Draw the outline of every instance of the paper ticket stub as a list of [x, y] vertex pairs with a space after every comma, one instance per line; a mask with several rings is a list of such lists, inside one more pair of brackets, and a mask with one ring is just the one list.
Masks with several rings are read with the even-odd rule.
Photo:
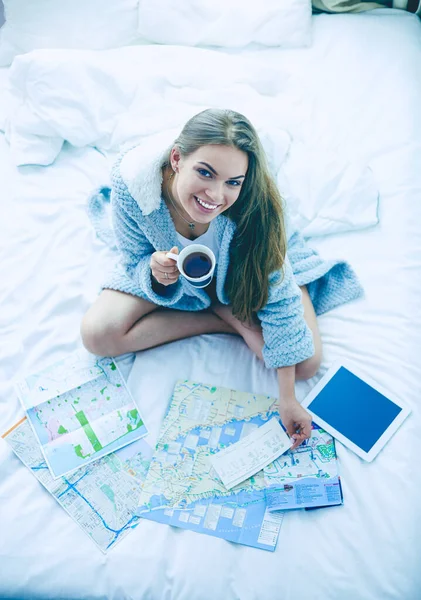
[[292, 446], [293, 442], [284, 431], [276, 418], [272, 418], [266, 423], [239, 441], [220, 451], [211, 457], [211, 463], [227, 489], [231, 488], [252, 476], [284, 453]]

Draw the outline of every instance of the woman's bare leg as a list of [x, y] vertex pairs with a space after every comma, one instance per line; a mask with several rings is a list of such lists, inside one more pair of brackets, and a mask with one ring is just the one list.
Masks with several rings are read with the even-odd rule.
[[212, 305], [212, 309], [218, 317], [227, 323], [242, 337], [249, 348], [256, 354], [259, 359], [263, 360], [262, 349], [263, 349], [264, 341], [260, 324], [247, 324], [240, 321], [232, 314], [232, 310], [230, 306], [219, 304]]
[[[238, 335], [236, 331], [213, 313], [205, 310], [199, 312], [158, 309], [152, 313], [147, 315], [135, 324], [127, 333], [122, 340], [127, 348], [134, 348], [137, 350], [143, 350], [164, 344], [173, 341], [203, 334], [218, 333], [226, 333]], [[126, 349], [122, 352], [135, 351]]]
[[84, 316], [81, 327], [81, 334], [84, 345], [91, 352], [100, 356], [117, 356], [121, 354], [143, 350], [176, 340], [206, 333], [226, 333], [237, 334], [229, 325], [213, 313], [205, 311], [195, 312], [188, 312], [173, 310], [165, 310], [152, 303], [135, 296], [112, 290], [104, 290]]
[[[316, 315], [309, 295], [306, 286], [300, 286], [302, 293], [302, 301], [304, 309], [304, 316], [308, 325], [312, 332], [315, 349], [315, 354], [311, 357], [296, 365], [296, 380], [307, 379], [315, 375], [320, 366], [322, 357], [322, 344], [318, 327]], [[219, 317], [225, 321], [241, 336], [252, 351], [261, 359], [263, 359], [262, 352], [264, 341], [260, 324], [247, 324], [240, 322], [237, 318], [233, 316], [231, 308], [225, 305], [218, 304], [211, 308]]]

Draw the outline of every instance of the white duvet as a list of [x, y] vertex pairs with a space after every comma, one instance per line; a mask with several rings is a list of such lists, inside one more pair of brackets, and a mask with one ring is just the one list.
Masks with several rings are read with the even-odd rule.
[[[298, 51], [260, 50], [240, 53], [242, 58], [258, 60], [278, 76], [265, 88], [265, 75], [252, 70], [240, 72], [245, 99], [270, 107], [279, 100], [278, 145], [270, 146], [272, 128], [265, 142], [273, 164], [285, 149], [286, 158], [277, 174], [287, 198], [300, 201], [295, 216], [313, 236], [311, 242], [325, 258], [346, 258], [355, 269], [364, 287], [366, 297], [323, 315], [319, 320], [324, 347], [323, 372], [332, 361], [344, 356], [410, 406], [412, 414], [371, 465], [337, 443], [345, 506], [317, 511], [292, 511], [285, 516], [276, 551], [272, 554], [151, 522], [143, 522], [105, 557], [0, 441], [0, 598], [71, 600], [293, 600], [300, 598], [335, 600], [420, 600], [421, 521], [419, 517], [420, 472], [416, 464], [421, 451], [420, 433], [421, 245], [421, 176], [419, 166], [421, 151], [421, 86], [418, 77], [421, 54], [421, 25], [411, 15], [318, 17], [315, 21], [313, 48]], [[8, 429], [22, 414], [12, 389], [11, 380], [68, 354], [80, 344], [79, 327], [81, 316], [95, 298], [112, 254], [95, 236], [85, 209], [89, 191], [108, 181], [109, 163], [117, 151], [113, 141], [123, 137], [123, 116], [132, 114], [119, 79], [125, 63], [106, 79], [102, 53], [98, 53], [99, 70], [81, 60], [73, 75], [86, 85], [83, 104], [73, 90], [74, 81], [55, 78], [60, 68], [53, 58], [50, 66], [32, 54], [18, 60], [12, 71], [13, 111], [25, 106], [26, 121], [7, 111], [9, 143], [0, 134], [0, 248], [1, 332], [0, 431]], [[149, 442], [155, 441], [175, 379], [185, 377], [255, 392], [276, 393], [276, 374], [264, 368], [238, 338], [220, 335], [194, 337], [122, 359], [129, 386], [151, 432]], [[153, 97], [173, 99], [185, 89], [181, 110], [192, 110], [195, 86], [176, 87], [163, 78]], [[17, 157], [46, 156], [47, 149], [53, 164], [17, 166]], [[92, 138], [82, 147], [62, 141], [74, 133], [83, 141], [85, 123]], [[229, 90], [238, 100], [238, 90], [227, 74], [221, 85], [221, 103]], [[297, 398], [302, 399], [317, 379], [297, 384]], [[91, 78], [103, 95], [103, 107], [95, 94], [89, 96]], [[39, 104], [31, 97], [31, 80], [39, 94]], [[143, 100], [134, 82], [133, 101]], [[60, 153], [54, 156], [54, 143], [64, 144]], [[27, 80], [16, 75], [25, 64]], [[220, 68], [232, 63], [225, 55]]]
[[15, 165], [49, 165], [55, 160], [65, 140], [77, 147], [92, 146], [105, 153], [114, 154], [121, 145], [135, 142], [166, 130], [171, 142], [188, 118], [207, 107], [229, 107], [245, 114], [258, 129], [272, 170], [291, 209], [293, 219], [306, 235], [313, 236], [368, 227], [378, 223], [378, 191], [369, 165], [357, 160], [351, 161], [342, 155], [311, 143], [311, 116], [314, 111], [314, 98], [288, 84], [292, 76], [274, 61], [268, 67], [260, 57], [228, 55], [211, 50], [173, 46], [143, 46], [102, 52], [84, 51], [36, 51], [17, 57], [10, 71], [10, 89], [3, 121]]

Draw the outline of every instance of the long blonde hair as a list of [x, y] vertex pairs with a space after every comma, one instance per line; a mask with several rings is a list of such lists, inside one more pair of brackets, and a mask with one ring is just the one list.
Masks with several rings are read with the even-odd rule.
[[264, 150], [257, 133], [250, 121], [243, 115], [232, 110], [214, 109], [207, 109], [194, 116], [187, 122], [175, 143], [183, 156], [188, 156], [204, 145], [222, 145], [235, 147], [248, 155], [248, 168], [238, 199], [223, 214], [236, 223], [237, 227], [230, 251], [230, 263], [226, 283], [226, 292], [231, 302], [233, 314], [241, 321], [251, 322], [258, 311], [267, 304], [269, 293], [269, 275], [276, 270], [281, 270], [284, 263], [287, 243], [284, 223], [282, 199], [275, 183], [270, 175]]

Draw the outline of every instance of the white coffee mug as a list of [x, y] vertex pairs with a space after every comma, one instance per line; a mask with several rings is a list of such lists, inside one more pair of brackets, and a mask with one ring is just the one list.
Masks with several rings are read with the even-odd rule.
[[212, 250], [206, 246], [201, 244], [192, 244], [185, 247], [178, 255], [170, 252], [167, 253], [166, 256], [176, 261], [179, 272], [191, 285], [197, 288], [203, 288], [210, 284], [212, 280], [216, 264], [216, 259]]

